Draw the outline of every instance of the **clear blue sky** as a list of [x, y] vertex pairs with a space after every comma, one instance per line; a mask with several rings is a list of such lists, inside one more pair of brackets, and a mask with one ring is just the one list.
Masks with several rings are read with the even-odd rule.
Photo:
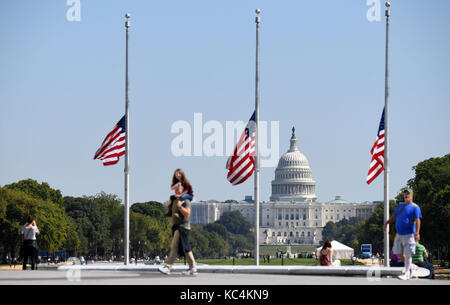
[[[380, 22], [369, 22], [366, 17], [369, 7], [365, 1], [330, 1], [181, 0], [129, 1], [81, 0], [81, 22], [70, 22], [66, 19], [67, 1], [42, 1], [6, 0], [0, 2], [1, 15], [0, 22], [0, 135], [1, 139], [0, 186], [26, 178], [47, 182], [69, 196], [93, 195], [102, 191], [123, 197], [123, 160], [116, 166], [105, 167], [92, 157], [105, 136], [124, 113], [124, 70], [125, 48], [124, 13], [131, 12], [130, 49], [131, 150], [131, 203], [152, 200], [164, 201], [170, 196], [169, 183], [175, 167], [183, 167], [193, 184], [196, 200], [217, 199], [241, 199], [253, 193], [253, 179], [239, 186], [232, 186], [226, 181], [225, 157], [173, 157], [170, 148], [175, 135], [169, 131], [173, 122], [184, 119], [193, 125], [194, 112], [202, 112], [204, 121], [248, 120], [253, 110], [254, 100], [255, 8], [262, 9], [260, 62], [261, 92], [260, 120], [280, 122], [280, 155], [288, 150], [291, 127], [295, 126], [300, 150], [308, 157], [316, 181], [319, 201], [329, 201], [339, 194], [352, 201], [381, 200], [383, 196], [383, 177], [379, 177], [369, 187], [365, 182], [370, 160], [369, 152], [375, 138], [384, 101], [384, 68], [385, 22], [383, 8]], [[391, 103], [390, 112], [391, 134], [391, 198], [413, 177], [412, 167], [422, 160], [450, 153], [450, 35], [450, 1], [393, 1], [391, 9]], [[275, 168], [262, 168], [261, 173], [261, 200], [268, 201]]]

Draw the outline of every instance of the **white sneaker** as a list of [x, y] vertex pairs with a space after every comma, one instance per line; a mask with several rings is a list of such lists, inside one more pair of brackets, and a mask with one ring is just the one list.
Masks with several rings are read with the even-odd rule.
[[414, 264], [412, 264], [411, 267], [411, 278], [414, 279], [418, 279], [420, 275], [420, 270], [418, 266]]
[[164, 267], [160, 267], [159, 266], [158, 271], [164, 274], [169, 275], [171, 273], [170, 269], [166, 266], [162, 266]]
[[403, 274], [399, 276], [398, 275], [398, 279], [403, 280], [410, 280], [410, 277], [407, 275], [405, 274]]
[[198, 275], [197, 269], [193, 268], [195, 269], [190, 269], [182, 272], [183, 275], [196, 276]]

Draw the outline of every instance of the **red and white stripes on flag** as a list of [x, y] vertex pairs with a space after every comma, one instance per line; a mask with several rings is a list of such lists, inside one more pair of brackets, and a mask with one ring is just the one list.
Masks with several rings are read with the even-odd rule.
[[255, 143], [256, 131], [255, 112], [254, 112], [243, 132], [234, 150], [233, 155], [228, 158], [226, 166], [226, 169], [228, 169], [227, 179], [231, 184], [236, 185], [240, 184], [247, 180], [253, 173], [255, 164], [254, 165]]
[[383, 171], [384, 167], [384, 154], [385, 144], [384, 146], [385, 140], [385, 112], [383, 108], [383, 111], [376, 140], [371, 150], [372, 157], [368, 174], [366, 181], [368, 185]]
[[104, 166], [111, 165], [118, 163], [120, 156], [125, 155], [125, 139], [126, 135], [125, 120], [125, 116], [123, 116], [119, 122], [115, 126], [113, 130], [107, 135], [102, 144], [100, 148], [95, 152], [94, 160], [97, 159], [102, 160]]

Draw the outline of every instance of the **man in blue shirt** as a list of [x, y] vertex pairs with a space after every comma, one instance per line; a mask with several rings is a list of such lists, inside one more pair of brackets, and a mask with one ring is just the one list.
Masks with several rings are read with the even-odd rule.
[[387, 225], [395, 221], [395, 226], [397, 233], [394, 241], [393, 250], [394, 254], [401, 258], [405, 264], [405, 273], [398, 277], [403, 280], [410, 279], [411, 275], [412, 259], [412, 255], [415, 254], [416, 246], [416, 242], [420, 240], [421, 217], [422, 218], [420, 207], [413, 202], [413, 191], [409, 188], [405, 188], [403, 192], [404, 196], [404, 203], [400, 203], [394, 213], [384, 225], [382, 230], [386, 231]]

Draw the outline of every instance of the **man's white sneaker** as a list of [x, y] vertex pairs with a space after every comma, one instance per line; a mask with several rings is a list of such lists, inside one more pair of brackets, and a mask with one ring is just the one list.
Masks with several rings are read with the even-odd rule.
[[159, 266], [158, 271], [164, 274], [169, 275], [171, 273], [170, 269], [166, 266], [162, 266], [164, 267], [160, 267]]
[[411, 266], [410, 274], [411, 274], [410, 278], [413, 279], [415, 277], [417, 278], [418, 277], [418, 273], [419, 267], [417, 265], [413, 264]]
[[183, 275], [196, 276], [198, 275], [197, 269], [190, 269], [182, 272]]
[[398, 276], [398, 279], [403, 280], [410, 280], [410, 277], [405, 274], [401, 274], [403, 275]]

